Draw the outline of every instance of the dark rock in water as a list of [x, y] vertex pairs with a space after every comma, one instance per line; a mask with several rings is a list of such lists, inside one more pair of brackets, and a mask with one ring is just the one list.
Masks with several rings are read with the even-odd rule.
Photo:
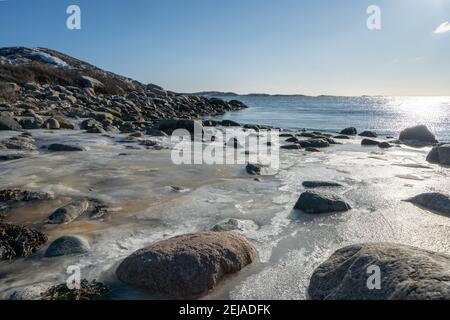
[[379, 146], [380, 143], [377, 141], [369, 139], [363, 139], [361, 143], [362, 146]]
[[349, 136], [343, 135], [338, 135], [333, 137], [335, 138], [333, 139], [348, 140], [351, 138]]
[[342, 185], [338, 183], [334, 182], [322, 181], [305, 181], [301, 184], [305, 187], [308, 188], [312, 188], [329, 187], [342, 187]]
[[345, 129], [340, 132], [341, 135], [357, 135], [357, 129], [353, 127], [350, 127]]
[[399, 140], [408, 142], [409, 141], [415, 142], [428, 143], [432, 144], [438, 142], [435, 137], [429, 130], [426, 126], [422, 125], [418, 126], [417, 126], [403, 130], [400, 134]]
[[315, 138], [316, 136], [316, 134], [312, 133], [305, 132], [301, 132], [301, 133], [297, 135], [303, 137], [308, 138]]
[[15, 258], [28, 256], [36, 252], [41, 246], [47, 242], [47, 237], [42, 233], [38, 231], [25, 227], [13, 225], [12, 224], [0, 223], [0, 259], [7, 260], [11, 260]]
[[[316, 269], [311, 278], [308, 290], [309, 298], [315, 300], [450, 300], [450, 256], [403, 245], [386, 243], [372, 243], [366, 244], [354, 245], [338, 250], [325, 262]], [[371, 282], [369, 277], [378, 269], [381, 273], [379, 287], [377, 287], [376, 280]]]
[[163, 120], [158, 123], [157, 128], [159, 130], [164, 132], [169, 135], [171, 135], [175, 130], [182, 129], [187, 130], [191, 135], [196, 134], [197, 134], [201, 136], [203, 132], [203, 126], [201, 121], [191, 120]]
[[203, 126], [208, 127], [215, 127], [221, 124], [220, 123], [219, 121], [211, 120], [203, 120]]
[[11, 117], [0, 117], [0, 130], [5, 130], [14, 131], [21, 130], [22, 128], [22, 126], [16, 121]]
[[349, 211], [352, 207], [341, 198], [336, 195], [327, 193], [322, 193], [307, 191], [302, 194], [299, 199], [294, 208], [295, 209], [300, 210], [306, 213], [315, 214]]
[[[94, 119], [87, 119], [83, 121], [80, 126], [82, 130], [84, 130], [103, 129], [103, 125], [101, 123]], [[92, 133], [94, 133], [93, 131]]]
[[77, 201], [74, 201], [64, 206], [59, 208], [48, 217], [48, 223], [53, 224], [60, 224], [69, 223], [78, 218], [87, 212], [90, 208], [90, 204], [88, 200], [81, 200]]
[[377, 138], [378, 136], [377, 134], [371, 131], [365, 131], [361, 133], [360, 132], [359, 136], [373, 138]]
[[292, 144], [294, 145], [284, 145], [280, 147], [280, 149], [291, 150], [300, 150], [302, 147], [301, 146], [297, 144]]
[[450, 215], [450, 200], [449, 196], [439, 193], [424, 193], [409, 199], [407, 201], [412, 203], [417, 206], [421, 207], [428, 210], [436, 212], [441, 214]]
[[431, 163], [435, 164], [450, 165], [450, 144], [447, 144], [435, 147], [434, 147], [428, 155], [426, 160]]
[[59, 238], [52, 242], [48, 248], [45, 253], [45, 257], [54, 257], [70, 255], [77, 254], [82, 254], [88, 252], [90, 248], [89, 242], [85, 239], [79, 236], [67, 235], [69, 236], [63, 236]]
[[319, 149], [311, 147], [307, 147], [306, 149], [305, 147], [305, 151], [310, 152], [314, 152], [316, 153], [321, 152]]
[[295, 137], [291, 137], [287, 139], [286, 142], [291, 143], [295, 143], [299, 142], [299, 139]]
[[231, 105], [235, 110], [238, 110], [247, 108], [249, 107], [242, 102], [237, 100], [232, 100], [228, 102], [230, 106]]
[[222, 120], [221, 123], [222, 126], [227, 127], [241, 127], [241, 124], [238, 123], [234, 121], [230, 120]]
[[27, 202], [38, 201], [49, 200], [53, 198], [49, 193], [34, 192], [25, 190], [13, 189], [5, 189], [0, 191], [0, 204], [3, 203]]
[[86, 149], [82, 147], [73, 145], [59, 144], [52, 144], [48, 146], [48, 150], [50, 151], [57, 152], [76, 152], [85, 151]]
[[164, 132], [160, 130], [156, 129], [148, 129], [146, 132], [146, 134], [150, 136], [161, 137], [167, 137], [167, 134]]
[[330, 146], [330, 143], [327, 141], [323, 139], [311, 139], [309, 140], [303, 141], [299, 141], [298, 143], [301, 147], [306, 148], [310, 147], [315, 148], [326, 148]]
[[123, 261], [116, 270], [116, 274], [119, 280], [133, 287], [179, 299], [196, 298], [208, 293], [225, 275], [237, 272], [254, 261], [257, 255], [256, 250], [245, 238], [237, 234], [228, 232], [208, 232], [206, 233], [187, 234], [156, 243], [146, 248], [137, 251]]
[[27, 155], [23, 154], [10, 154], [8, 155], [0, 155], [0, 162], [3, 162], [17, 160], [22, 159], [27, 157]]
[[390, 143], [386, 142], [380, 142], [378, 146], [382, 149], [388, 149], [392, 147], [392, 145]]
[[62, 224], [69, 223], [73, 221], [82, 216], [86, 216], [93, 219], [99, 219], [105, 217], [108, 213], [107, 206], [99, 200], [93, 199], [83, 199], [81, 200], [76, 200], [66, 205], [59, 208], [49, 216], [48, 221], [49, 224]]
[[250, 220], [229, 219], [227, 220], [219, 223], [214, 226], [210, 231], [219, 232], [242, 231], [254, 231], [258, 229], [259, 227], [254, 221]]
[[260, 175], [262, 174], [262, 170], [266, 167], [264, 165], [258, 164], [248, 163], [246, 167], [246, 171], [251, 175]]

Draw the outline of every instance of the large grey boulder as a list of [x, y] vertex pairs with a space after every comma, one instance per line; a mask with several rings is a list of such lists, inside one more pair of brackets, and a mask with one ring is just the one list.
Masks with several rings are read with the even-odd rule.
[[57, 152], [76, 152], [85, 151], [86, 149], [80, 146], [63, 144], [56, 143], [48, 146], [48, 150], [50, 151]]
[[351, 206], [341, 198], [335, 194], [320, 192], [316, 192], [308, 191], [301, 194], [301, 195], [294, 208], [294, 209], [304, 211], [302, 212], [313, 214], [329, 213], [336, 212], [342, 212], [350, 210]]
[[203, 132], [203, 125], [201, 121], [193, 120], [161, 120], [158, 124], [156, 128], [156, 129], [161, 131], [169, 135], [171, 135], [175, 130], [182, 129], [186, 130], [191, 134], [197, 134], [201, 136]]
[[76, 219], [87, 212], [90, 208], [90, 204], [88, 200], [80, 200], [78, 201], [74, 201], [57, 209], [49, 216], [48, 221], [49, 224], [60, 224], [69, 223]]
[[[450, 300], [450, 256], [407, 246], [387, 243], [356, 244], [339, 250], [315, 270], [310, 281], [308, 292], [309, 298], [315, 300], [432, 300], [439, 299]], [[379, 286], [377, 286], [375, 278], [369, 278], [377, 269], [380, 271]]]
[[440, 146], [434, 147], [428, 155], [426, 160], [431, 163], [438, 164], [446, 165], [450, 165], [450, 144], [446, 144]]
[[89, 242], [85, 239], [79, 236], [67, 235], [68, 236], [63, 236], [59, 238], [52, 242], [48, 248], [45, 253], [45, 257], [54, 257], [87, 253], [90, 249]]
[[345, 129], [340, 132], [341, 135], [356, 135], [357, 133], [357, 129], [353, 127], [350, 127]]
[[5, 130], [14, 131], [21, 130], [22, 128], [22, 126], [16, 121], [11, 117], [0, 117], [0, 130]]
[[439, 193], [425, 193], [416, 196], [407, 200], [415, 205], [431, 211], [433, 211], [441, 214], [450, 215], [450, 200], [449, 196]]
[[432, 144], [438, 142], [435, 137], [429, 130], [426, 126], [422, 125], [421, 125], [413, 127], [409, 128], [408, 128], [402, 131], [400, 134], [399, 140], [409, 142], [413, 142], [428, 143]]
[[254, 261], [256, 257], [256, 251], [246, 239], [238, 234], [226, 232], [208, 232], [204, 233], [187, 234], [156, 243], [148, 247], [137, 251], [123, 261], [116, 270], [117, 278], [128, 285], [154, 293], [179, 299], [199, 297], [209, 292], [225, 275], [237, 272]]

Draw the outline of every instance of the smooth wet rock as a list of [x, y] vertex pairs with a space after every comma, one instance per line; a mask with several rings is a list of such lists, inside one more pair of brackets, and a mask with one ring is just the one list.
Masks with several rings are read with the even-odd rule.
[[377, 138], [378, 136], [375, 132], [369, 131], [363, 131], [363, 132], [359, 134], [359, 136], [371, 138]]
[[57, 144], [52, 144], [48, 146], [48, 150], [50, 151], [57, 152], [78, 152], [85, 151], [86, 149], [80, 146], [63, 144], [55, 143]]
[[326, 148], [330, 146], [330, 143], [324, 139], [309, 139], [311, 140], [302, 141], [298, 141], [298, 144], [303, 148], [310, 148], [308, 147], [315, 148]]
[[447, 144], [435, 147], [434, 147], [428, 155], [426, 160], [431, 163], [435, 164], [450, 165], [450, 144]]
[[66, 205], [61, 207], [56, 210], [50, 215], [48, 219], [48, 223], [53, 224], [60, 224], [69, 223], [78, 218], [87, 212], [90, 208], [90, 204], [88, 200], [77, 200], [79, 201], [74, 201]]
[[90, 248], [89, 242], [85, 239], [83, 237], [71, 235], [66, 235], [68, 236], [63, 236], [59, 238], [52, 242], [48, 248], [45, 253], [45, 257], [54, 257], [65, 256], [70, 255], [81, 254], [89, 252]]
[[239, 127], [242, 125], [234, 121], [230, 120], [223, 120], [222, 122], [221, 120], [221, 125], [225, 127]]
[[392, 145], [390, 143], [386, 142], [382, 142], [378, 144], [379, 148], [383, 149], [387, 149], [392, 148]]
[[316, 214], [338, 212], [342, 212], [346, 211], [351, 210], [351, 206], [340, 197], [334, 194], [328, 193], [307, 191], [302, 194], [296, 204], [294, 209], [303, 211], [303, 212], [311, 214]]
[[216, 224], [210, 231], [219, 232], [242, 231], [254, 231], [258, 229], [259, 227], [254, 221], [250, 220], [229, 219]]
[[0, 260], [11, 260], [16, 258], [29, 256], [37, 251], [41, 246], [47, 242], [47, 236], [40, 232], [29, 228], [6, 223], [0, 223]]
[[262, 171], [262, 170], [264, 167], [264, 166], [260, 164], [248, 163], [246, 167], [246, 170], [248, 174], [253, 175], [261, 175]]
[[422, 208], [442, 214], [450, 216], [450, 200], [449, 196], [439, 193], [433, 192], [435, 193], [427, 193], [421, 194], [407, 200], [409, 202], [413, 203], [413, 204]]
[[183, 129], [188, 131], [191, 135], [196, 134], [200, 136], [202, 135], [203, 131], [203, 126], [201, 121], [193, 120], [161, 120], [158, 124], [156, 129], [162, 131], [167, 134], [170, 135], [176, 130]]
[[115, 272], [119, 280], [133, 287], [173, 298], [183, 299], [196, 298], [206, 294], [213, 289], [216, 285], [225, 275], [235, 273], [252, 263], [256, 258], [257, 253], [253, 246], [243, 237], [237, 234], [228, 232], [209, 232], [183, 235], [159, 242], [137, 251], [123, 261]]
[[22, 127], [14, 118], [10, 117], [0, 117], [0, 130], [13, 131], [21, 130], [22, 128]]
[[400, 134], [399, 140], [409, 142], [417, 142], [433, 144], [438, 142], [435, 137], [426, 126], [422, 125], [421, 125], [413, 127], [409, 128], [408, 128], [402, 131]]
[[333, 137], [335, 138], [333, 139], [348, 140], [351, 138], [349, 136], [343, 135], [338, 135]]
[[350, 127], [345, 129], [340, 132], [341, 135], [357, 135], [357, 129], [353, 127]]
[[379, 146], [380, 143], [377, 141], [369, 139], [364, 139], [361, 141], [361, 145], [364, 146]]
[[300, 145], [296, 144], [291, 144], [293, 145], [286, 145], [280, 146], [280, 149], [289, 150], [300, 150], [302, 147]]
[[54, 118], [50, 118], [44, 123], [44, 127], [48, 129], [55, 130], [56, 130], [61, 128], [59, 122]]
[[[339, 250], [315, 270], [311, 278], [308, 290], [309, 298], [315, 300], [450, 300], [450, 256], [403, 245], [386, 243], [369, 243], [349, 246]], [[381, 281], [379, 289], [370, 290], [368, 286], [369, 276], [374, 273], [368, 269], [373, 266], [378, 267], [381, 273]]]
[[342, 187], [342, 185], [338, 183], [329, 181], [305, 181], [301, 184], [305, 187], [308, 188], [312, 188], [329, 187]]
[[27, 157], [27, 155], [23, 154], [9, 154], [7, 155], [0, 155], [0, 162], [4, 162], [17, 160], [22, 159]]

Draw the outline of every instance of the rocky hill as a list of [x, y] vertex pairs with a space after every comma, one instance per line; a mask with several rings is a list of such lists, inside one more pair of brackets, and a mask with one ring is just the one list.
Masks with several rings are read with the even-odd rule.
[[[7, 123], [17, 122], [23, 129], [35, 129], [43, 127], [51, 127], [72, 128], [71, 121], [63, 121], [68, 118], [81, 119], [93, 119], [84, 125], [93, 132], [113, 131], [130, 132], [150, 128], [161, 119], [194, 119], [246, 108], [244, 104], [238, 101], [226, 102], [220, 99], [180, 94], [166, 90], [154, 84], [146, 84], [103, 70], [92, 65], [56, 51], [44, 48], [10, 47], [12, 48], [0, 48], [0, 111], [4, 127], [8, 127]], [[54, 119], [49, 124], [48, 119]]]

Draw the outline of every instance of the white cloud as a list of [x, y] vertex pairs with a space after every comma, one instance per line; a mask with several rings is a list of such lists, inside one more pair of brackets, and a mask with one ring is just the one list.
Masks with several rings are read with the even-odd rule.
[[434, 32], [436, 34], [441, 34], [445, 33], [450, 32], [450, 23], [447, 21], [438, 26]]

